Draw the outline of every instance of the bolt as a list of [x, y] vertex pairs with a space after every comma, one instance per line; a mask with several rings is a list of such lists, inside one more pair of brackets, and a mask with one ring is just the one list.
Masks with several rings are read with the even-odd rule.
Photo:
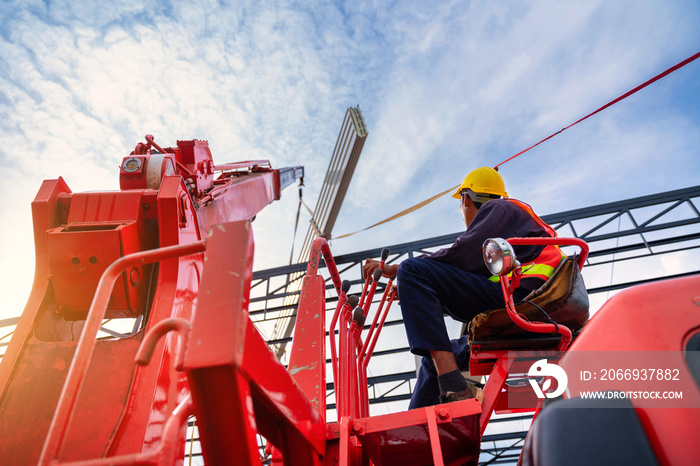
[[449, 414], [446, 409], [442, 408], [437, 413], [439, 418], [443, 420], [447, 419], [449, 416]]
[[353, 428], [352, 428], [354, 433], [361, 433], [363, 430], [363, 426], [361, 422], [357, 421], [356, 420], [353, 424]]

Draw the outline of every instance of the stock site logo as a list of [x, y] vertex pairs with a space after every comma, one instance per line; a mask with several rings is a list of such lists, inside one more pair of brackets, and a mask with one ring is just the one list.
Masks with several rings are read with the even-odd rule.
[[[542, 359], [535, 362], [530, 368], [528, 372], [529, 382], [538, 398], [542, 399], [546, 397], [553, 398], [560, 396], [566, 389], [568, 382], [568, 378], [566, 372], [562, 368], [555, 364], [549, 364], [546, 359]], [[556, 379], [557, 383], [557, 389], [550, 393], [546, 393], [551, 387], [552, 378]], [[541, 380], [545, 378], [542, 387], [539, 386], [537, 380]]]

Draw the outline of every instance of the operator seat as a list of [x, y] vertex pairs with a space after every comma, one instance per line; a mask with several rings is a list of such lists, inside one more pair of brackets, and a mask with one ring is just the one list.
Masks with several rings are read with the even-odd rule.
[[[516, 311], [530, 321], [547, 322], [553, 321], [566, 326], [576, 335], [589, 319], [589, 301], [583, 278], [578, 266], [578, 254], [567, 257], [560, 262], [549, 279], [539, 288], [533, 291], [523, 300], [515, 306]], [[519, 327], [512, 321], [505, 307], [483, 312], [474, 317], [466, 329], [471, 343], [481, 345], [482, 349], [505, 349], [521, 346], [527, 341], [527, 348], [555, 345], [560, 340], [559, 335], [543, 334], [529, 332]]]

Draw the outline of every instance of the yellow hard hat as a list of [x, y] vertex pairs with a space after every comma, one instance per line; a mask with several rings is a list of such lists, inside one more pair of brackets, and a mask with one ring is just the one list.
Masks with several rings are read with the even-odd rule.
[[489, 167], [481, 167], [470, 172], [464, 179], [461, 185], [452, 197], [460, 200], [462, 191], [468, 189], [478, 194], [487, 194], [505, 197], [508, 197], [503, 179], [497, 171]]

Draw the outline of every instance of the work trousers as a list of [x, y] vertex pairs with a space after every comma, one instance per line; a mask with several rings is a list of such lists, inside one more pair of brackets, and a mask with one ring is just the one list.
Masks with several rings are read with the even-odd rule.
[[[447, 314], [459, 321], [469, 322], [478, 314], [487, 310], [504, 307], [504, 301], [499, 283], [491, 281], [484, 276], [463, 270], [445, 263], [425, 258], [410, 258], [400, 264], [397, 277], [401, 310], [411, 352], [424, 357], [410, 405], [411, 409], [438, 403], [440, 393], [437, 382], [437, 374], [429, 352], [433, 350], [454, 352], [459, 369], [468, 370], [469, 350], [467, 337], [450, 341], [443, 316]], [[524, 297], [528, 291], [519, 289], [514, 294], [516, 299]]]

